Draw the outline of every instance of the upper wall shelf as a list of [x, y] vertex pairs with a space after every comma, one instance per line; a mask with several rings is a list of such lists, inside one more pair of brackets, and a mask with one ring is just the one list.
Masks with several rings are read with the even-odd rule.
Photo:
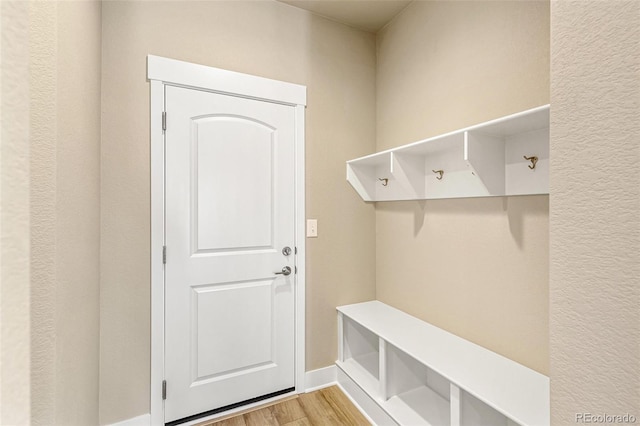
[[382, 201], [543, 194], [549, 193], [549, 104], [463, 129], [363, 157], [347, 161], [347, 180], [365, 201]]

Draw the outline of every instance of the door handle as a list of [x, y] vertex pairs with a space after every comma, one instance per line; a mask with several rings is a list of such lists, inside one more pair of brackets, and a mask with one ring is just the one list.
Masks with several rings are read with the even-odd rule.
[[286, 276], [290, 275], [292, 271], [290, 267], [289, 266], [284, 266], [280, 272], [274, 272], [274, 274], [281, 274]]

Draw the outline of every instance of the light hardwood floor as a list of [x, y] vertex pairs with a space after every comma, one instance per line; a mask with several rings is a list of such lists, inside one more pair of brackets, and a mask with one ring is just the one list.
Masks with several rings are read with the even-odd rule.
[[370, 424], [358, 410], [336, 385], [309, 393], [301, 394], [278, 403], [221, 420], [200, 424], [199, 426], [306, 426], [340, 425], [369, 426]]

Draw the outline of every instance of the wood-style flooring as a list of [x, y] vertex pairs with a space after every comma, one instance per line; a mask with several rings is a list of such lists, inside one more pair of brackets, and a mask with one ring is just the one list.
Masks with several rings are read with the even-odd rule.
[[222, 420], [215, 420], [198, 426], [315, 426], [333, 425], [340, 426], [344, 425], [363, 426], [371, 425], [337, 386], [332, 386], [317, 391], [299, 395], [275, 404], [250, 411]]

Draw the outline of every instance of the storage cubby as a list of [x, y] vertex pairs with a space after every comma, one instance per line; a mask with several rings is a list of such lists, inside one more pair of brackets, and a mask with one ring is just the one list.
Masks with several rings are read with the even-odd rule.
[[347, 166], [347, 180], [365, 201], [383, 201], [536, 194], [548, 194], [549, 139], [549, 109], [547, 105], [418, 142], [348, 161]]
[[[549, 192], [549, 133], [548, 129], [543, 129], [539, 130], [533, 130], [523, 133], [512, 135], [506, 138], [505, 163], [506, 164], [505, 177], [506, 186], [505, 191], [507, 195], [541, 194], [545, 194]], [[538, 159], [535, 169], [530, 169], [530, 163], [523, 157], [530, 157], [535, 155]], [[530, 177], [535, 174], [534, 180]]]
[[367, 330], [357, 323], [345, 317], [342, 321], [342, 342], [341, 358], [339, 361], [344, 369], [363, 387], [373, 394], [378, 394], [380, 389], [379, 382], [379, 374], [380, 360], [379, 349], [380, 345], [378, 336]]
[[426, 198], [431, 199], [481, 196], [486, 194], [479, 179], [469, 167], [464, 157], [465, 147], [465, 133], [457, 133], [435, 138], [419, 143], [399, 148], [391, 153], [398, 158], [398, 170], [411, 170], [402, 181], [406, 181], [406, 185], [417, 189], [407, 199], [417, 199]]
[[449, 402], [450, 382], [443, 377], [392, 345], [386, 344], [385, 348], [386, 368], [386, 390], [385, 394], [387, 411], [401, 424], [412, 425], [450, 425], [450, 407]]
[[472, 395], [465, 391], [461, 391], [460, 396], [460, 426], [515, 426], [518, 424]]
[[540, 426], [549, 424], [549, 381], [546, 376], [378, 301], [372, 301], [337, 308], [339, 329], [338, 384], [380, 425], [392, 425], [511, 426], [520, 425]]
[[[347, 179], [362, 198], [366, 201], [372, 201], [382, 199], [391, 199], [399, 195], [395, 193], [396, 189], [391, 173], [392, 156], [390, 152], [385, 153], [376, 154], [361, 158], [357, 162], [347, 163]], [[378, 178], [387, 180], [378, 181]]]

